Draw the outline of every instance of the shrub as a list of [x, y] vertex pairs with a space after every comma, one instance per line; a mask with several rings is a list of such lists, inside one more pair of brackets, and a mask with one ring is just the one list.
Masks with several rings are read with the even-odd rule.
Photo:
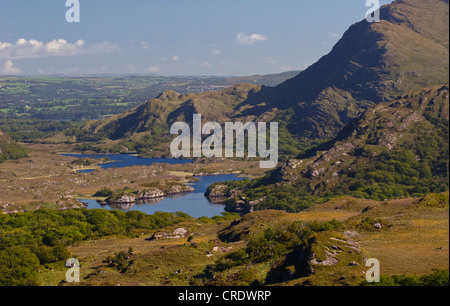
[[0, 286], [32, 286], [39, 285], [37, 275], [40, 265], [39, 260], [35, 254], [31, 252], [28, 248], [20, 246], [15, 246], [4, 250], [0, 250]]
[[93, 196], [94, 197], [103, 197], [107, 198], [113, 195], [113, 191], [110, 189], [106, 187], [103, 188], [95, 193]]

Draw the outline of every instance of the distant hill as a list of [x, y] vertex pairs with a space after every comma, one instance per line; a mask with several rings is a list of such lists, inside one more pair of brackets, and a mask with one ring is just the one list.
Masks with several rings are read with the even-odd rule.
[[0, 130], [0, 163], [10, 159], [14, 159], [26, 157], [28, 153], [26, 149], [19, 145], [15, 142], [5, 133]]
[[226, 82], [231, 85], [242, 84], [240, 83], [257, 84], [267, 86], [276, 86], [296, 76], [302, 72], [300, 71], [287, 71], [289, 72], [278, 73], [280, 74], [257, 75], [252, 76], [234, 77], [230, 77], [226, 79]]
[[301, 71], [291, 71], [278, 74], [233, 77], [229, 76], [158, 76], [140, 75], [66, 76], [62, 75], [48, 76], [0, 77], [0, 119], [37, 119], [54, 121], [59, 120], [69, 121], [80, 120], [97, 120], [111, 115], [120, 114], [130, 109], [141, 105], [150, 99], [158, 96], [164, 91], [176, 91], [183, 94], [216, 91], [241, 83], [259, 84], [269, 86], [275, 86], [297, 75]]
[[427, 86], [447, 83], [449, 78], [449, 1], [431, 0], [397, 0], [381, 9], [381, 23], [369, 23], [365, 20], [351, 26], [331, 52], [297, 76], [286, 81], [275, 87], [250, 84], [238, 85], [213, 93], [204, 93], [196, 95], [182, 95], [172, 92], [166, 93], [124, 114], [112, 117], [104, 121], [89, 123], [84, 129], [86, 134], [138, 142], [142, 141], [143, 133], [147, 132], [147, 140], [137, 146], [155, 145], [155, 141], [148, 140], [150, 134], [156, 137], [162, 143], [170, 138], [168, 126], [176, 120], [190, 121], [194, 112], [201, 113], [206, 120], [219, 121], [275, 121], [280, 123], [281, 142], [282, 154], [295, 154], [317, 142], [333, 139], [344, 126], [367, 109], [381, 102], [389, 101], [404, 93]]
[[[432, 192], [446, 192], [449, 186], [449, 84], [430, 87], [403, 95], [391, 102], [381, 103], [369, 109], [348, 124], [332, 141], [316, 147], [302, 154], [296, 159], [291, 160], [264, 178], [255, 181], [244, 188], [244, 193], [238, 197], [247, 199], [247, 205], [252, 201], [258, 201], [257, 209], [270, 208], [281, 208], [289, 210], [300, 210], [312, 197], [316, 199], [345, 195], [380, 200], [406, 196], [420, 196]], [[229, 201], [229, 209], [235, 208], [236, 201]], [[282, 192], [289, 189], [293, 192]]]

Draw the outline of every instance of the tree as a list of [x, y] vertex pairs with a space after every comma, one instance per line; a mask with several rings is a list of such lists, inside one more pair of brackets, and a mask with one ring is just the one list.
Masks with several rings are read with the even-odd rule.
[[37, 275], [40, 265], [39, 258], [27, 248], [19, 246], [20, 247], [13, 247], [0, 251], [0, 286], [34, 286], [39, 285], [39, 280], [37, 279]]

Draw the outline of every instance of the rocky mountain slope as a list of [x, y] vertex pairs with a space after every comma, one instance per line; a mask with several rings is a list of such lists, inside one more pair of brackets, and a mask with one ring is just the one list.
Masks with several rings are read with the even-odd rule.
[[379, 200], [407, 196], [418, 196], [433, 192], [448, 192], [449, 158], [449, 84], [429, 87], [400, 96], [392, 102], [381, 103], [369, 109], [347, 125], [335, 139], [303, 153], [296, 159], [291, 160], [265, 177], [244, 186], [236, 186], [232, 182], [226, 189], [223, 184], [211, 186], [209, 192], [213, 194], [215, 189], [220, 188], [223, 195], [230, 197], [226, 202], [229, 210], [248, 211], [267, 208], [284, 209], [295, 211], [304, 209], [306, 205], [319, 201], [325, 198], [342, 195], [351, 195], [361, 198], [369, 198]]
[[[351, 26], [331, 52], [297, 76], [275, 87], [256, 85], [238, 85], [218, 92], [195, 95], [180, 95], [174, 92], [167, 92], [143, 105], [122, 115], [114, 116], [103, 121], [89, 123], [84, 129], [86, 134], [115, 139], [128, 139], [140, 141], [144, 137], [141, 133], [154, 135], [161, 142], [167, 142], [171, 139], [169, 133], [169, 125], [177, 120], [190, 121], [194, 112], [201, 113], [205, 119], [219, 122], [228, 121], [279, 121], [284, 146], [303, 149], [316, 140], [332, 139], [349, 122], [368, 108], [378, 103], [391, 100], [398, 95], [427, 86], [447, 83], [449, 76], [448, 52], [449, 44], [449, 8], [448, 1], [434, 0], [397, 0], [381, 9], [381, 23], [369, 23], [365, 20]], [[288, 147], [285, 153], [294, 154], [295, 150]]]
[[[363, 171], [368, 182], [400, 183], [395, 179], [390, 182], [386, 181], [388, 177], [388, 171], [392, 175], [401, 172], [411, 172], [408, 178], [416, 177], [423, 179], [421, 184], [425, 185], [423, 180], [437, 176], [448, 179], [449, 141], [449, 92], [448, 85], [433, 87], [403, 95], [394, 101], [380, 104], [368, 110], [345, 127], [334, 140], [322, 146], [317, 147], [301, 156], [304, 159], [293, 160], [279, 172], [279, 181], [292, 180], [290, 169], [309, 180], [310, 191], [319, 194], [347, 182], [355, 181], [358, 171]], [[393, 160], [396, 153], [398, 158], [404, 159], [405, 169], [402, 169], [400, 164], [393, 164], [394, 169], [385, 168], [385, 177], [378, 177], [372, 174], [380, 170], [382, 164], [390, 164]], [[410, 185], [416, 185], [411, 180]]]

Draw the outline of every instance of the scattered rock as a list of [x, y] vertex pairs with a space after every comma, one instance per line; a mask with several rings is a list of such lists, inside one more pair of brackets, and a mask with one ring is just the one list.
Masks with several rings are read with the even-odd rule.
[[228, 186], [219, 184], [217, 185], [216, 185], [207, 191], [205, 195], [206, 196], [209, 198], [223, 198], [227, 197], [228, 193], [227, 194]]
[[173, 235], [177, 236], [186, 237], [188, 234], [189, 233], [187, 229], [183, 228], [176, 228], [178, 229], [174, 230]]
[[316, 258], [312, 259], [310, 262], [310, 264], [317, 265], [328, 266], [332, 266], [338, 264], [338, 259], [336, 258], [336, 254], [334, 254], [328, 251], [326, 251], [327, 258], [323, 261], [320, 261]]
[[152, 237], [146, 239], [147, 241], [151, 241], [156, 240], [163, 239], [167, 238], [168, 234], [165, 232], [157, 232], [159, 233], [155, 233]]
[[216, 246], [213, 248], [213, 252], [227, 253], [231, 251], [232, 249], [232, 247], [224, 247], [220, 246]]
[[135, 203], [136, 201], [136, 197], [125, 195], [123, 195], [123, 196], [117, 199], [118, 200], [111, 201], [108, 203], [113, 204], [124, 204]]
[[181, 185], [172, 185], [167, 193], [169, 195], [171, 195], [183, 193], [193, 192], [196, 190], [191, 186], [185, 185], [179, 184]]
[[138, 195], [138, 198], [139, 200], [152, 199], [163, 197], [164, 197], [164, 192], [157, 188], [152, 188], [151, 190], [147, 190], [142, 192]]

